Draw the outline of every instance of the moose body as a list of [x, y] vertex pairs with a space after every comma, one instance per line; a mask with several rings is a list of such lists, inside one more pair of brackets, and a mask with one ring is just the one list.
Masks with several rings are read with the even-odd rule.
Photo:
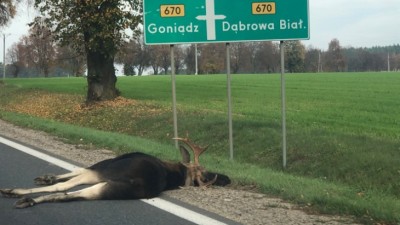
[[[132, 199], [139, 199], [156, 197], [166, 190], [176, 189], [182, 186], [195, 185], [201, 186], [216, 185], [223, 186], [230, 183], [230, 178], [224, 175], [205, 171], [205, 169], [198, 164], [198, 157], [202, 153], [192, 148], [197, 148], [201, 150], [198, 146], [192, 144], [185, 139], [181, 139], [190, 146], [195, 153], [195, 163], [189, 162], [190, 157], [188, 152], [185, 147], [181, 146], [180, 148], [183, 158], [183, 162], [174, 163], [163, 161], [153, 156], [143, 153], [137, 152], [125, 154], [112, 159], [103, 160], [87, 168], [60, 175], [44, 175], [34, 179], [36, 185], [48, 185], [48, 186], [29, 189], [0, 189], [0, 193], [6, 197], [19, 197], [31, 194], [56, 192], [55, 193], [32, 198], [30, 197], [23, 197], [15, 203], [15, 208], [24, 208], [45, 202], [56, 202], [78, 200], [91, 200]], [[84, 189], [71, 192], [65, 192], [78, 185], [93, 185]]]

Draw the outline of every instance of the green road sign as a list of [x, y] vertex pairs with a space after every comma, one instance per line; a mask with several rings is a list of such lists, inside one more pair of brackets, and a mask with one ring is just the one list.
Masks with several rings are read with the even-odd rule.
[[166, 44], [189, 43], [225, 42], [248, 41], [275, 40], [296, 40], [309, 39], [309, 25], [308, 0], [278, 0], [270, 1], [248, 0], [144, 0], [144, 35], [146, 44]]

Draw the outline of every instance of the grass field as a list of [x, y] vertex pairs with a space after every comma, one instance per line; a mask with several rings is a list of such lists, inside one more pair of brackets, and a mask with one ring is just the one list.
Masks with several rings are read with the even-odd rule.
[[[229, 173], [241, 183], [258, 183], [261, 190], [302, 203], [310, 203], [325, 212], [348, 213], [393, 223], [400, 223], [400, 73], [347, 73], [327, 74], [288, 74], [286, 79], [287, 91], [287, 108], [288, 154], [287, 169], [282, 173], [281, 146], [280, 75], [232, 75], [232, 88], [235, 162], [229, 162], [226, 82], [226, 75], [200, 76], [177, 76], [178, 125], [181, 136], [188, 132], [191, 138], [202, 144], [211, 144], [208, 154], [219, 162], [218, 168]], [[120, 77], [117, 84], [124, 98], [135, 99], [136, 104], [122, 107], [106, 107], [84, 111], [74, 111], [72, 107], [84, 99], [86, 81], [82, 78], [22, 79], [7, 79], [0, 94], [1, 118], [62, 134], [60, 122], [117, 133], [149, 139], [164, 146], [172, 147], [171, 81], [169, 76], [151, 76], [147, 77]], [[44, 109], [35, 115], [53, 121], [57, 124], [50, 128], [47, 122], [37, 118], [30, 119], [14, 112], [30, 114], [15, 106], [19, 104], [31, 108], [40, 106]], [[125, 136], [118, 144], [109, 139], [107, 143], [91, 140], [91, 142], [110, 147], [120, 152], [130, 151], [128, 141]], [[50, 93], [64, 99], [61, 106], [55, 102], [39, 104]], [[154, 154], [165, 155], [155, 150]]]

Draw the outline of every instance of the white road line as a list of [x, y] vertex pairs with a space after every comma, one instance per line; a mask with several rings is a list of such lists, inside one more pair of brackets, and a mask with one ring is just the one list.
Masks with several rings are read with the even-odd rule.
[[[164, 200], [160, 198], [153, 198], [151, 199], [142, 199], [141, 201], [163, 210], [196, 224], [203, 225], [225, 225], [227, 224], [188, 209], [168, 201]], [[30, 155], [53, 164], [66, 170], [71, 171], [82, 168], [72, 164], [51, 156], [35, 150], [23, 145], [4, 138], [0, 136], [0, 142], [11, 147]]]
[[163, 210], [187, 220], [197, 224], [206, 225], [221, 225], [226, 223], [224, 223], [216, 220], [205, 216], [196, 212], [190, 210], [181, 206], [175, 204], [160, 198], [153, 198], [151, 199], [142, 199], [142, 201], [146, 203], [156, 207]]
[[20, 144], [4, 138], [0, 137], [0, 142], [11, 147], [19, 150], [25, 153], [43, 160], [49, 162], [62, 168], [71, 171], [81, 168], [80, 167], [69, 163], [54, 157], [48, 155], [30, 148], [26, 146]]

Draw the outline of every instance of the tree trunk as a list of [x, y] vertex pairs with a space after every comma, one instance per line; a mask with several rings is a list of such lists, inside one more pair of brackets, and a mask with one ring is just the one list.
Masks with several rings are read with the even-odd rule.
[[97, 101], [108, 100], [116, 98], [120, 93], [116, 87], [117, 78], [115, 74], [114, 61], [114, 56], [106, 54], [102, 51], [90, 50], [87, 53], [87, 65], [88, 69], [87, 80], [88, 84], [87, 95], [87, 103], [91, 103]]

